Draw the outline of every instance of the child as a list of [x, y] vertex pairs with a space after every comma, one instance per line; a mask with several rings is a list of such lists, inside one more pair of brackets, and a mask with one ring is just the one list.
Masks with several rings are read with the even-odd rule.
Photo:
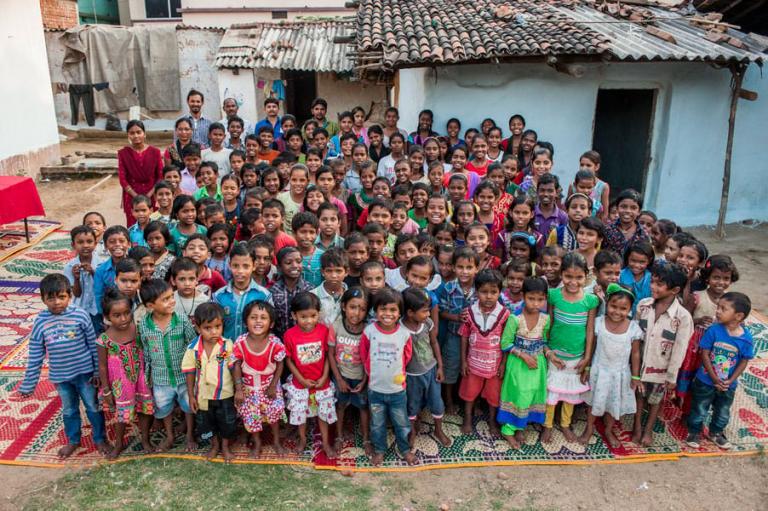
[[730, 408], [734, 399], [739, 377], [755, 354], [754, 342], [751, 334], [742, 324], [751, 311], [751, 303], [748, 297], [742, 293], [730, 292], [722, 295], [718, 303], [716, 315], [717, 322], [708, 328], [701, 340], [700, 344], [702, 367], [698, 369], [691, 388], [692, 398], [692, 407], [687, 423], [689, 433], [686, 441], [688, 445], [695, 448], [699, 447], [699, 438], [704, 422], [712, 408], [712, 419], [709, 426], [709, 436], [719, 448], [726, 450], [732, 447], [724, 433], [730, 419]]
[[[215, 202], [207, 204], [203, 207], [203, 213], [201, 217], [206, 228], [208, 228], [217, 223], [226, 223], [225, 211], [222, 205]], [[210, 199], [202, 199], [196, 203], [199, 204], [204, 200], [212, 200]]]
[[235, 174], [231, 174], [224, 176], [221, 180], [220, 185], [222, 197], [222, 205], [224, 212], [225, 223], [234, 229], [237, 225], [238, 221], [243, 209], [239, 196], [239, 181]]
[[653, 226], [658, 219], [655, 213], [651, 211], [647, 210], [642, 210], [638, 217], [638, 222], [642, 228], [645, 233], [650, 237]]
[[654, 261], [654, 250], [650, 243], [646, 241], [640, 241], [629, 246], [624, 253], [624, 267], [621, 271], [618, 283], [626, 287], [631, 290], [634, 296], [632, 314], [635, 312], [635, 308], [634, 303], [651, 296], [651, 274], [650, 269], [653, 265]]
[[537, 205], [534, 211], [534, 223], [535, 229], [545, 240], [549, 237], [550, 231], [568, 222], [568, 217], [565, 212], [557, 207], [557, 189], [559, 185], [557, 177], [552, 174], [544, 174], [539, 180], [536, 190]]
[[667, 241], [671, 236], [681, 231], [680, 228], [673, 221], [666, 219], [660, 219], [655, 222], [650, 231], [650, 236], [654, 249], [656, 259], [660, 261], [664, 260], [664, 253]]
[[467, 228], [466, 235], [466, 241], [467, 247], [479, 254], [480, 258], [479, 269], [496, 269], [500, 266], [501, 262], [497, 256], [493, 255], [488, 252], [490, 241], [490, 234], [485, 224], [475, 222]]
[[475, 190], [473, 197], [474, 202], [477, 206], [478, 210], [478, 221], [484, 224], [488, 229], [490, 236], [489, 240], [495, 240], [504, 227], [504, 223], [503, 216], [494, 211], [494, 205], [498, 202], [500, 191], [492, 181], [482, 181]]
[[94, 320], [98, 313], [94, 293], [94, 272], [101, 262], [94, 252], [96, 245], [96, 238], [94, 230], [84, 224], [73, 228], [70, 233], [72, 247], [76, 253], [75, 257], [65, 264], [63, 271], [73, 289], [73, 296], [72, 305], [85, 310]]
[[732, 284], [739, 280], [739, 273], [731, 258], [726, 255], [713, 255], [707, 261], [701, 271], [700, 279], [707, 287], [703, 290], [693, 292], [691, 302], [686, 308], [692, 315], [694, 328], [694, 332], [689, 343], [687, 352], [680, 369], [677, 382], [676, 394], [684, 414], [690, 412], [690, 385], [701, 363], [701, 357], [699, 351], [699, 344], [703, 334], [714, 323], [718, 302]]
[[508, 186], [507, 180], [504, 169], [500, 163], [491, 163], [488, 168], [487, 179], [495, 184], [499, 192], [499, 196], [493, 206], [493, 212], [501, 217], [503, 220], [506, 216], [515, 196], [506, 191]]
[[369, 261], [375, 261], [379, 262], [387, 268], [392, 269], [397, 268], [397, 264], [391, 259], [382, 255], [387, 242], [389, 234], [381, 224], [371, 222], [365, 225], [362, 231], [368, 242], [369, 250]]
[[415, 183], [411, 191], [412, 207], [408, 212], [408, 217], [414, 221], [418, 226], [419, 229], [423, 229], [427, 227], [426, 210], [426, 206], [430, 193], [429, 187], [423, 183]]
[[296, 447], [296, 452], [303, 452], [307, 444], [307, 418], [317, 416], [322, 440], [322, 450], [329, 459], [336, 458], [336, 451], [330, 442], [329, 425], [335, 423], [337, 419], [335, 407], [335, 388], [329, 377], [329, 362], [327, 357], [328, 327], [319, 322], [320, 312], [320, 301], [315, 295], [303, 291], [295, 296], [291, 302], [291, 313], [297, 325], [285, 332], [284, 342], [287, 354], [286, 362], [291, 374], [284, 385], [287, 402], [287, 408], [290, 412], [290, 424], [298, 426], [299, 438]]
[[428, 225], [426, 230], [433, 236], [437, 238], [437, 233], [438, 229], [446, 225], [448, 217], [449, 204], [447, 199], [443, 196], [433, 196], [435, 195], [429, 197], [427, 204], [427, 217]]
[[581, 220], [589, 217], [592, 205], [591, 199], [586, 195], [579, 193], [575, 193], [568, 197], [565, 203], [568, 220], [564, 223], [551, 230], [547, 239], [547, 245], [556, 245], [560, 246], [566, 251], [572, 251], [579, 248], [576, 234], [581, 224]]
[[199, 284], [207, 286], [210, 290], [211, 294], [226, 286], [227, 282], [218, 271], [207, 268], [206, 263], [210, 254], [209, 240], [204, 234], [195, 234], [189, 237], [184, 248], [183, 256], [188, 258], [195, 262], [198, 266], [198, 278]]
[[104, 216], [97, 212], [87, 212], [84, 216], [81, 224], [89, 227], [93, 230], [96, 237], [96, 246], [94, 253], [101, 261], [105, 260], [110, 257], [105, 245], [103, 235], [105, 233], [106, 223]]
[[[428, 194], [445, 195], [446, 191], [443, 185], [443, 181], [445, 170], [445, 164], [439, 161], [434, 161], [429, 164], [427, 176], [429, 181], [429, 185], [427, 189]], [[414, 220], [418, 220], [415, 217]]]
[[464, 246], [466, 243], [466, 232], [469, 226], [477, 222], [477, 210], [475, 205], [472, 201], [462, 200], [455, 204], [451, 221], [456, 227], [456, 238], [455, 242], [456, 246]]
[[528, 261], [520, 258], [515, 258], [502, 265], [502, 274], [504, 277], [504, 286], [500, 298], [501, 303], [508, 309], [511, 314], [518, 315], [522, 312], [524, 303], [523, 294], [523, 285], [526, 278], [531, 276], [531, 266]]
[[321, 255], [320, 260], [322, 280], [321, 284], [314, 288], [311, 292], [320, 299], [321, 307], [320, 321], [329, 326], [333, 324], [341, 313], [341, 307], [340, 302], [342, 294], [346, 291], [346, 285], [344, 281], [347, 273], [348, 263], [346, 255], [342, 249], [336, 248], [332, 248]]
[[287, 234], [293, 234], [292, 225], [292, 218], [301, 210], [309, 181], [309, 171], [305, 165], [301, 164], [294, 164], [290, 171], [289, 184], [289, 191], [283, 192], [278, 195], [277, 199], [283, 203], [285, 211], [283, 218], [283, 228]]
[[687, 271], [688, 279], [682, 293], [682, 303], [690, 312], [694, 306], [693, 292], [697, 289], [704, 288], [699, 278], [699, 272], [703, 267], [708, 257], [708, 251], [705, 245], [694, 238], [690, 238], [680, 244], [680, 251], [676, 262]]
[[301, 211], [310, 212], [316, 215], [318, 214], [318, 208], [325, 200], [323, 193], [317, 186], [310, 184], [307, 188], [305, 195], [304, 200], [300, 209]]
[[312, 287], [316, 287], [321, 284], [322, 279], [320, 258], [325, 251], [317, 247], [315, 243], [318, 233], [318, 222], [317, 218], [314, 214], [306, 212], [300, 212], [293, 219], [292, 226], [302, 258], [302, 273], [304, 280], [308, 282]]
[[[385, 278], [388, 286], [399, 292], [403, 291], [408, 285], [406, 278], [406, 269], [408, 262], [419, 254], [417, 243], [415, 235], [407, 234], [401, 234], [397, 239], [395, 243], [395, 257], [399, 267], [395, 269], [385, 270]], [[439, 284], [433, 285], [435, 281], [430, 281], [430, 287], [435, 290]]]
[[172, 186], [166, 181], [162, 180], [154, 184], [153, 191], [154, 198], [157, 206], [157, 210], [150, 213], [149, 218], [150, 221], [161, 221], [165, 223], [170, 222], [170, 217], [174, 195]]
[[197, 223], [197, 212], [193, 198], [187, 195], [180, 195], [174, 199], [172, 214], [172, 219], [177, 221], [170, 232], [173, 242], [174, 251], [176, 256], [180, 256], [187, 242], [188, 238], [194, 234], [200, 234], [204, 235], [207, 231], [205, 227]]
[[390, 229], [391, 233], [396, 235], [399, 233], [415, 234], [419, 232], [418, 224], [408, 217], [408, 205], [402, 202], [394, 202], [393, 209], [392, 221]]
[[493, 247], [494, 253], [499, 256], [505, 261], [510, 259], [510, 243], [513, 233], [522, 232], [530, 234], [534, 236], [537, 248], [541, 249], [544, 245], [544, 239], [542, 235], [533, 229], [534, 223], [535, 205], [532, 199], [523, 195], [514, 198], [509, 207], [506, 213], [506, 221], [504, 230], [497, 234]]
[[289, 246], [296, 247], [296, 240], [291, 236], [287, 234], [283, 231], [285, 208], [283, 204], [280, 200], [272, 199], [263, 202], [262, 211], [262, 216], [266, 232], [274, 241], [274, 254], [279, 253], [282, 248]]
[[255, 300], [271, 302], [271, 295], [270, 291], [254, 282], [252, 277], [254, 264], [253, 257], [245, 244], [239, 243], [231, 250], [229, 263], [233, 279], [225, 286], [214, 293], [213, 300], [224, 308], [224, 336], [228, 339], [236, 339], [244, 333], [245, 327], [243, 319], [243, 311], [246, 305]]
[[413, 286], [402, 292], [405, 314], [401, 321], [402, 326], [410, 334], [412, 342], [412, 357], [406, 367], [406, 387], [408, 414], [411, 425], [411, 433], [409, 437], [409, 444], [412, 449], [420, 430], [419, 415], [424, 408], [428, 408], [433, 417], [435, 437], [447, 448], [452, 443], [443, 430], [442, 426], [445, 409], [441, 394], [441, 384], [444, 379], [442, 359], [437, 339], [435, 324], [430, 318], [432, 306], [432, 300], [425, 290]]
[[438, 332], [440, 349], [443, 360], [444, 376], [445, 402], [449, 414], [455, 413], [453, 394], [454, 388], [459, 376], [461, 356], [461, 337], [459, 331], [463, 322], [462, 317], [464, 311], [477, 300], [474, 285], [475, 276], [478, 272], [479, 260], [479, 255], [470, 249], [465, 247], [456, 250], [453, 255], [452, 263], [457, 279], [445, 283], [438, 291], [439, 315], [440, 320]]
[[525, 278], [522, 285], [522, 294], [524, 298], [524, 306], [520, 315], [510, 315], [502, 334], [501, 349], [506, 359], [497, 418], [498, 422], [502, 424], [501, 434], [513, 449], [519, 449], [524, 442], [524, 432], [528, 424], [542, 424], [545, 419], [547, 379], [547, 363], [544, 355], [550, 324], [550, 316], [541, 310], [546, 308], [548, 283], [543, 278]]
[[175, 304], [174, 311], [181, 317], [186, 317], [192, 322], [195, 310], [202, 304], [210, 301], [210, 293], [206, 294], [203, 289], [208, 290], [207, 286], [198, 287], [198, 267], [196, 263], [188, 258], [183, 257], [175, 260], [169, 272], [170, 282], [175, 290], [174, 296]]
[[144, 237], [151, 253], [154, 259], [154, 270], [152, 278], [164, 280], [167, 275], [169, 270], [176, 258], [167, 248], [173, 244], [173, 239], [168, 228], [167, 224], [159, 220], [152, 220], [144, 230]]
[[141, 287], [140, 293], [142, 302], [149, 311], [137, 325], [137, 341], [143, 348], [144, 359], [151, 382], [155, 408], [155, 418], [163, 422], [166, 438], [157, 448], [158, 452], [167, 451], [173, 446], [174, 438], [172, 414], [176, 402], [185, 414], [186, 434], [186, 451], [194, 451], [197, 447], [194, 435], [194, 416], [190, 409], [187, 386], [182, 373], [182, 361], [186, 348], [198, 336], [188, 318], [176, 314], [173, 290], [167, 282], [154, 278]]
[[193, 195], [197, 189], [197, 175], [201, 162], [201, 148], [199, 143], [191, 142], [182, 149], [181, 154], [184, 166], [183, 170], [180, 173], [180, 178], [179, 188], [182, 194]]
[[362, 265], [369, 259], [369, 248], [367, 238], [358, 232], [353, 232], [344, 239], [344, 245], [349, 265], [348, 271], [344, 281], [348, 288], [360, 285], [361, 269]]
[[350, 195], [346, 204], [348, 213], [348, 218], [350, 230], [355, 226], [358, 219], [362, 213], [374, 199], [373, 187], [373, 183], [377, 176], [375, 167], [372, 162], [368, 160], [359, 166], [360, 182], [361, 186], [360, 190]]
[[235, 436], [236, 412], [234, 402], [234, 386], [232, 371], [234, 366], [233, 345], [231, 340], [222, 338], [224, 311], [217, 303], [206, 303], [195, 309], [194, 320], [200, 335], [197, 339], [188, 345], [182, 360], [181, 367], [186, 379], [187, 393], [190, 398], [190, 410], [195, 414], [196, 430], [202, 440], [210, 440], [212, 446], [206, 456], [209, 461], [215, 458], [221, 449], [225, 463], [229, 463], [235, 458], [229, 447]]
[[[258, 148], [254, 155], [255, 162], [264, 162], [270, 165], [280, 153], [277, 151], [272, 149], [272, 145], [274, 141], [274, 137], [273, 128], [270, 126], [261, 126], [256, 133], [255, 132], [258, 142]], [[248, 138], [246, 138], [246, 147], [248, 151]]]
[[254, 262], [253, 278], [256, 283], [266, 288], [271, 287], [274, 283], [274, 274], [277, 272], [272, 264], [274, 258], [272, 242], [265, 234], [255, 236], [247, 245], [251, 252]]
[[370, 457], [374, 454], [369, 434], [370, 422], [366, 385], [367, 379], [360, 355], [360, 342], [363, 332], [368, 309], [368, 303], [365, 291], [359, 287], [352, 287], [343, 294], [341, 300], [341, 313], [330, 326], [328, 341], [329, 361], [337, 391], [337, 405], [336, 440], [335, 447], [337, 451], [342, 448], [344, 435], [343, 428], [346, 408], [351, 405], [358, 409], [360, 416], [360, 428], [366, 455]]
[[103, 306], [104, 316], [109, 325], [105, 332], [96, 340], [101, 388], [101, 395], [106, 406], [115, 413], [115, 445], [107, 455], [107, 459], [116, 459], [125, 448], [124, 437], [127, 424], [131, 424], [137, 413], [142, 447], [145, 453], [152, 453], [152, 448], [149, 438], [149, 431], [154, 411], [153, 397], [145, 373], [144, 357], [141, 348], [136, 341], [136, 327], [132, 313], [132, 300], [115, 290], [109, 290], [105, 296]]
[[302, 278], [302, 257], [297, 247], [285, 247], [277, 253], [277, 264], [279, 271], [279, 276], [270, 289], [276, 312], [276, 318], [274, 332], [279, 338], [283, 337], [286, 331], [295, 325], [295, 321], [291, 313], [291, 302], [299, 293], [312, 290], [312, 286]]
[[226, 136], [226, 129], [223, 124], [216, 122], [211, 124], [208, 130], [208, 138], [210, 142], [210, 147], [205, 149], [200, 153], [203, 160], [215, 163], [218, 166], [221, 176], [228, 176], [231, 172], [230, 161], [229, 157], [232, 152], [232, 148], [225, 148], [224, 143]]
[[150, 221], [150, 217], [152, 210], [152, 200], [148, 197], [144, 195], [135, 195], [132, 200], [132, 214], [136, 222], [128, 228], [131, 246], [141, 246], [148, 247], [144, 237], [143, 231]]
[[344, 244], [344, 239], [339, 235], [339, 231], [341, 220], [339, 209], [336, 205], [330, 202], [322, 202], [317, 210], [319, 233], [314, 245], [324, 250], [332, 248], [343, 248]]
[[468, 152], [465, 146], [454, 147], [451, 158], [452, 169], [449, 173], [445, 173], [443, 180], [443, 186], [450, 189], [450, 183], [453, 176], [460, 175], [464, 177], [467, 185], [466, 193], [463, 199], [469, 199], [474, 193], [475, 188], [480, 183], [481, 178], [477, 173], [472, 171], [467, 166], [467, 158]]
[[391, 152], [389, 155], [383, 157], [378, 163], [377, 176], [387, 178], [390, 183], [394, 185], [396, 181], [396, 177], [394, 169], [397, 162], [401, 160], [405, 157], [404, 148], [405, 150], [405, 138], [402, 133], [394, 132], [389, 137], [389, 148]]
[[202, 181], [202, 184], [194, 193], [193, 197], [197, 200], [208, 197], [213, 198], [216, 202], [220, 202], [222, 199], [221, 190], [218, 183], [218, 166], [216, 163], [208, 161], [203, 161], [200, 165], [196, 178], [197, 179]]
[[385, 281], [385, 268], [381, 262], [369, 260], [361, 266], [361, 285], [371, 298], [373, 296], [379, 291], [387, 287]]
[[218, 223], [210, 226], [206, 234], [210, 245], [210, 255], [205, 263], [207, 267], [220, 273], [226, 282], [232, 279], [232, 275], [229, 266], [229, 253], [231, 241], [231, 230], [228, 225], [222, 223]]
[[257, 170], [257, 166], [251, 163], [244, 163], [239, 174], [241, 184], [238, 198], [244, 203], [248, 192], [259, 186], [259, 174]]
[[583, 402], [582, 394], [589, 390], [588, 382], [589, 360], [594, 344], [594, 320], [599, 301], [595, 295], [585, 293], [583, 289], [586, 281], [588, 270], [585, 258], [575, 251], [564, 255], [561, 270], [562, 286], [548, 291], [549, 312], [552, 324], [549, 345], [544, 353], [549, 363], [547, 382], [548, 389], [546, 415], [541, 441], [545, 443], [551, 441], [554, 418], [557, 405], [561, 402], [560, 428], [567, 442], [576, 442], [576, 436], [570, 428], [574, 405]]
[[383, 141], [383, 137], [384, 135], [381, 126], [375, 124], [368, 128], [368, 134], [370, 141], [368, 148], [368, 157], [377, 164], [385, 157], [390, 154], [390, 149], [384, 146]]
[[[126, 228], [122, 226], [110, 226], [104, 233], [103, 237], [105, 245], [109, 255], [108, 259], [101, 263], [99, 265], [94, 272], [94, 298], [97, 310], [101, 313], [101, 301], [107, 289], [115, 287], [115, 268], [118, 263], [125, 258], [130, 247], [129, 234]], [[103, 331], [100, 319], [93, 325], [98, 334]]]
[[73, 289], [63, 274], [48, 274], [40, 282], [41, 299], [47, 308], [35, 318], [29, 342], [29, 357], [23, 381], [18, 391], [21, 398], [27, 398], [33, 393], [37, 385], [46, 352], [48, 356], [48, 380], [55, 385], [61, 401], [63, 421], [67, 442], [57, 453], [60, 459], [68, 458], [79, 448], [81, 440], [81, 426], [80, 405], [82, 400], [91, 427], [94, 443], [102, 454], [107, 455], [112, 448], [106, 441], [104, 417], [98, 406], [96, 390], [99, 386], [98, 365], [94, 328], [91, 319], [85, 311], [70, 304]]
[[498, 271], [487, 269], [478, 272], [474, 282], [477, 298], [477, 302], [470, 306], [459, 332], [461, 339], [461, 372], [463, 376], [459, 390], [459, 396], [465, 401], [464, 418], [461, 430], [463, 434], [470, 434], [472, 430], [473, 411], [475, 401], [480, 395], [487, 401], [489, 408], [489, 419], [488, 424], [490, 432], [493, 436], [501, 434], [496, 419], [501, 386], [501, 378], [505, 372], [505, 365], [500, 346], [502, 333], [510, 312], [499, 303], [503, 278]]
[[155, 268], [154, 257], [148, 248], [138, 246], [130, 249], [128, 255], [129, 258], [134, 260], [139, 264], [141, 271], [141, 282], [146, 281], [153, 278]]
[[334, 195], [334, 187], [336, 183], [330, 166], [324, 165], [317, 170], [316, 179], [316, 186], [322, 193], [326, 201], [330, 202], [338, 208], [339, 214], [339, 233], [343, 236], [347, 233], [351, 224], [350, 219], [351, 214], [344, 202]]
[[676, 263], [679, 256], [681, 245], [693, 237], [689, 233], [683, 232], [678, 232], [668, 238], [664, 248], [664, 261], [672, 263]]
[[626, 189], [621, 192], [616, 199], [619, 218], [614, 222], [607, 225], [606, 230], [606, 236], [604, 248], [614, 251], [622, 255], [627, 247], [638, 241], [649, 241], [649, 237], [638, 221], [643, 202], [642, 196], [636, 191], [632, 189]]
[[569, 188], [569, 193], [581, 193], [591, 198], [592, 202], [591, 216], [602, 219], [604, 216], [603, 211], [603, 207], [600, 201], [600, 197], [595, 195], [593, 192], [596, 185], [597, 179], [594, 173], [589, 170], [582, 169], [576, 173], [573, 184]]
[[235, 404], [252, 441], [250, 456], [257, 458], [261, 453], [261, 433], [265, 424], [269, 424], [272, 435], [272, 444], [276, 455], [284, 454], [285, 450], [280, 441], [280, 421], [286, 419], [282, 387], [279, 381], [283, 372], [286, 353], [285, 348], [279, 338], [270, 333], [275, 321], [275, 310], [269, 303], [262, 301], [254, 301], [247, 304], [243, 313], [247, 331], [236, 340], [233, 353], [235, 360], [234, 373], [235, 383]]
[[541, 273], [542, 275], [548, 283], [550, 288], [556, 288], [560, 286], [561, 282], [561, 276], [560, 271], [562, 266], [562, 262], [565, 252], [562, 247], [556, 246], [547, 246], [542, 249], [541, 256]]
[[[675, 388], [679, 369], [683, 361], [693, 330], [693, 323], [690, 313], [678, 302], [677, 297], [686, 283], [687, 277], [686, 272], [680, 265], [670, 263], [663, 265], [655, 265], [652, 269], [651, 296], [639, 302], [635, 317], [644, 332], [644, 341], [641, 374], [641, 385], [637, 393], [637, 411], [635, 415], [632, 441], [636, 444], [650, 446], [653, 442], [653, 430], [661, 403], [667, 391]], [[642, 416], [646, 402], [649, 406], [648, 420], [643, 429]]]
[[365, 328], [359, 347], [361, 359], [368, 375], [368, 396], [371, 412], [371, 437], [375, 453], [371, 460], [372, 465], [379, 466], [383, 463], [384, 455], [388, 448], [387, 435], [387, 417], [392, 423], [397, 449], [408, 465], [414, 465], [417, 460], [410, 447], [409, 436], [412, 428], [407, 416], [406, 367], [412, 357], [412, 343], [410, 333], [399, 322], [403, 309], [402, 296], [390, 289], [382, 289], [373, 296], [372, 307], [376, 316], [376, 321]]
[[595, 279], [591, 286], [585, 287], [585, 292], [594, 293], [600, 300], [600, 304], [595, 316], [601, 316], [605, 314], [605, 291], [610, 283], [618, 283], [621, 271], [622, 262], [622, 258], [614, 252], [606, 250], [601, 250], [595, 255], [594, 264]]
[[577, 230], [576, 235], [578, 246], [578, 252], [582, 254], [587, 262], [590, 271], [587, 284], [589, 286], [594, 280], [594, 260], [596, 255], [599, 250], [605, 235], [605, 231], [604, 226], [598, 218], [589, 216], [582, 219]]
[[180, 188], [181, 184], [181, 172], [180, 168], [173, 164], [171, 165], [166, 165], [163, 169], [163, 181], [168, 183], [172, 192], [170, 209], [172, 206], [172, 199], [183, 193]]
[[607, 223], [615, 221], [615, 218], [610, 218], [610, 186], [598, 177], [602, 159], [600, 154], [596, 151], [591, 150], [582, 154], [579, 160], [579, 167], [580, 171], [589, 171], [594, 177], [594, 184], [589, 195], [595, 204], [601, 208], [600, 217], [602, 221]]
[[436, 256], [438, 273], [440, 276], [443, 283], [453, 280], [456, 278], [453, 265], [453, 255], [455, 250], [453, 245], [443, 244], [437, 244], [436, 249]]
[[596, 341], [594, 354], [588, 354], [589, 366], [589, 392], [583, 397], [589, 408], [586, 427], [578, 441], [586, 446], [593, 433], [596, 418], [603, 417], [605, 436], [610, 447], [617, 448], [621, 443], [613, 431], [614, 423], [621, 420], [622, 415], [634, 414], [636, 410], [635, 392], [640, 386], [640, 355], [643, 332], [635, 321], [628, 319], [635, 298], [633, 292], [617, 284], [609, 284], [606, 290], [606, 314], [595, 319], [595, 331]]
[[[488, 165], [490, 162], [487, 157], [488, 143], [485, 135], [479, 132], [474, 138], [470, 147], [472, 152], [472, 156], [471, 160], [467, 162], [466, 167], [468, 171], [476, 173], [482, 179], [486, 174]], [[470, 196], [474, 196], [474, 189], [470, 194]]]

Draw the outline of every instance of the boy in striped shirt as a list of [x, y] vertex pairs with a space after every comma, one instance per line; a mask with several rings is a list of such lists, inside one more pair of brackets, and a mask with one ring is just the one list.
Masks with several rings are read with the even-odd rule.
[[38, 383], [44, 358], [47, 352], [49, 361], [49, 379], [56, 387], [62, 403], [62, 412], [67, 444], [58, 451], [59, 458], [68, 458], [81, 444], [81, 428], [80, 401], [82, 401], [92, 428], [93, 440], [100, 452], [106, 455], [111, 449], [106, 441], [104, 417], [98, 406], [96, 391], [99, 387], [98, 362], [94, 329], [88, 312], [71, 305], [72, 289], [68, 279], [62, 274], [51, 274], [42, 279], [40, 286], [41, 297], [48, 310], [40, 313], [34, 321], [29, 347], [29, 359], [24, 379], [18, 393], [24, 398], [32, 394]]

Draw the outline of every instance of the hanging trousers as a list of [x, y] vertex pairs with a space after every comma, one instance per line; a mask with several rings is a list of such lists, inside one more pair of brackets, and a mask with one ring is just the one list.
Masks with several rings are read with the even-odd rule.
[[79, 120], [79, 108], [80, 100], [82, 99], [85, 117], [88, 125], [93, 127], [95, 124], [93, 84], [74, 85], [69, 84], [70, 103], [72, 120], [72, 125], [77, 125]]

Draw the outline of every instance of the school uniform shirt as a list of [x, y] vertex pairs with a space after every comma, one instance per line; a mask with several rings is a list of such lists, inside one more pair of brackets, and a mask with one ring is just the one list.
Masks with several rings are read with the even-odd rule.
[[95, 340], [96, 338], [91, 319], [83, 309], [70, 305], [60, 314], [54, 314], [47, 310], [42, 311], [34, 320], [29, 345], [29, 355], [26, 372], [19, 392], [27, 394], [34, 390], [39, 380], [44, 357], [48, 354], [48, 380], [54, 384], [68, 381], [82, 374], [92, 374], [98, 372], [98, 358]]
[[152, 385], [162, 385], [175, 387], [185, 382], [181, 369], [181, 363], [187, 347], [198, 335], [189, 319], [179, 315], [174, 312], [168, 325], [165, 330], [160, 330], [154, 322], [152, 313], [148, 313], [137, 325], [137, 343], [142, 346], [144, 354], [145, 373], [151, 375]]
[[368, 389], [385, 394], [392, 394], [404, 391], [406, 384], [406, 368], [412, 357], [412, 342], [410, 333], [399, 322], [392, 331], [386, 331], [381, 328], [378, 323], [374, 322], [365, 328], [359, 345], [360, 355], [366, 372], [369, 376]]
[[327, 325], [333, 324], [341, 314], [341, 306], [340, 301], [343, 294], [347, 289], [346, 284], [342, 283], [342, 289], [338, 296], [334, 296], [326, 290], [324, 284], [320, 284], [310, 292], [319, 298], [321, 304], [320, 317], [320, 321]]
[[[85, 271], [81, 271], [79, 281], [81, 290], [81, 294], [78, 298], [73, 295], [71, 305], [82, 308], [91, 315], [99, 314], [96, 305], [94, 290], [94, 278], [95, 270], [103, 261], [100, 257], [93, 253], [91, 261], [91, 265], [94, 269], [94, 274]], [[80, 264], [80, 256], [76, 256], [67, 262], [63, 269], [63, 273], [67, 278], [73, 287], [75, 281], [73, 269], [74, 266]]]
[[[284, 342], [287, 358], [292, 360], [303, 377], [310, 380], [319, 380], [323, 375], [328, 342], [328, 327], [319, 322], [311, 332], [304, 332], [299, 326], [295, 326], [286, 331], [284, 338]], [[327, 389], [331, 382], [329, 377], [322, 388], [314, 388], [314, 392]], [[293, 384], [297, 389], [306, 388], [294, 377]]]
[[215, 151], [210, 148], [202, 150], [201, 155], [202, 161], [208, 161], [216, 163], [218, 170], [218, 178], [220, 183], [221, 178], [231, 173], [229, 157], [233, 149], [223, 148], [221, 150]]
[[693, 321], [691, 315], [677, 300], [673, 301], [667, 310], [661, 316], [656, 317], [653, 297], [639, 301], [635, 318], [644, 333], [644, 339], [641, 374], [641, 381], [652, 383], [676, 383], [679, 369], [685, 357], [689, 341], [693, 332]]
[[210, 355], [206, 353], [204, 342], [199, 337], [188, 345], [183, 357], [181, 365], [183, 375], [195, 374], [195, 396], [200, 410], [208, 410], [208, 401], [227, 399], [234, 396], [234, 384], [231, 372], [234, 367], [235, 359], [233, 355], [233, 344], [231, 340], [220, 338], [212, 349]]
[[[709, 351], [709, 358], [715, 373], [721, 381], [729, 379], [733, 374], [740, 362], [745, 359], [750, 361], [755, 355], [754, 342], [751, 334], [744, 326], [742, 335], [732, 336], [724, 325], [716, 322], [707, 329], [700, 340], [699, 349]], [[714, 386], [712, 380], [703, 365], [696, 372], [696, 378], [701, 382], [709, 386]], [[738, 379], [729, 386], [729, 390], [734, 390], [738, 384]]]
[[246, 331], [243, 319], [243, 310], [248, 303], [255, 301], [263, 301], [272, 304], [272, 296], [270, 291], [259, 285], [251, 278], [248, 289], [242, 292], [236, 292], [231, 283], [215, 292], [213, 296], [213, 301], [223, 307], [225, 312], [224, 323], [224, 337], [228, 339], [237, 339], [240, 335]]

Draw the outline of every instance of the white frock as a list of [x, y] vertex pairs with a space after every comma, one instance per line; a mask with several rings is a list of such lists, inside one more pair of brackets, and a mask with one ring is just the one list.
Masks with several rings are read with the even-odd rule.
[[590, 384], [591, 390], [584, 395], [584, 399], [592, 408], [592, 416], [602, 416], [605, 412], [617, 419], [624, 415], [636, 413], [636, 401], [635, 396], [631, 389], [631, 375], [630, 358], [633, 340], [643, 338], [643, 333], [637, 322], [631, 321], [626, 332], [619, 334], [609, 332], [605, 326], [604, 317], [598, 317], [595, 321], [596, 347], [591, 365], [590, 378]]

